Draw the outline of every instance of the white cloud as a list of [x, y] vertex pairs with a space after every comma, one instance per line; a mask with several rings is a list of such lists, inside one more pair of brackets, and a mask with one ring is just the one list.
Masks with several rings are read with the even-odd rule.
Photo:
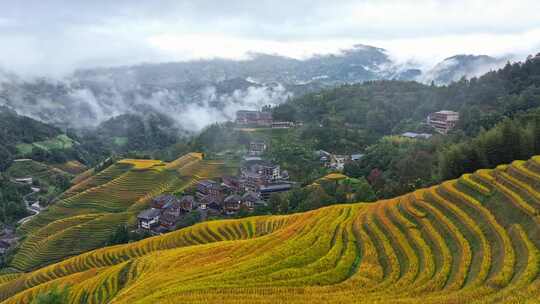
[[431, 62], [457, 53], [483, 53], [492, 55], [537, 52], [540, 45], [540, 0], [366, 0], [362, 1], [352, 0], [331, 1], [323, 0], [263, 0], [259, 1], [241, 0], [220, 1], [216, 0], [178, 1], [169, 0], [141, 1], [118, 0], [72, 1], [53, 0], [47, 1], [0, 1], [0, 65], [12, 70], [38, 74], [63, 74], [77, 67], [121, 65], [143, 62], [154, 62], [214, 57], [242, 58], [247, 51], [270, 52], [301, 58], [317, 53], [328, 53], [360, 43], [383, 47], [399, 58], [412, 55], [418, 60]]
[[517, 33], [507, 34], [483, 33], [475, 33], [459, 35], [446, 35], [431, 37], [424, 37], [384, 40], [371, 40], [369, 43], [388, 49], [393, 57], [399, 61], [412, 60], [427, 64], [434, 64], [448, 57], [458, 54], [483, 54], [493, 56], [499, 56], [516, 55], [519, 57], [525, 57], [526, 55], [540, 52], [540, 27], [529, 31]]

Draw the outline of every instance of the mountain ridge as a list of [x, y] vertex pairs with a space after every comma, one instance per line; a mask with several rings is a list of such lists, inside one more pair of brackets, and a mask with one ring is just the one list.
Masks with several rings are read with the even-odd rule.
[[[477, 71], [484, 62], [478, 60], [467, 63], [467, 69], [458, 65], [455, 69], [446, 65], [444, 69], [433, 69], [426, 71], [416, 64], [395, 62], [384, 49], [362, 45], [358, 45], [350, 49], [343, 50], [339, 53], [318, 55], [301, 60], [273, 54], [254, 53], [242, 60], [220, 59], [209, 59], [180, 62], [157, 63], [92, 69], [81, 69], [61, 80], [50, 80], [46, 78], [31, 80], [9, 77], [0, 84], [0, 104], [8, 106], [27, 116], [63, 127], [95, 127], [97, 123], [118, 115], [137, 111], [141, 105], [174, 117], [185, 130], [199, 130], [211, 123], [234, 119], [235, 112], [240, 109], [259, 109], [265, 105], [282, 103], [291, 97], [341, 85], [382, 79], [421, 80], [425, 82], [447, 83]], [[500, 67], [504, 62], [490, 63], [490, 67]], [[193, 119], [194, 114], [198, 116], [198, 120]]]

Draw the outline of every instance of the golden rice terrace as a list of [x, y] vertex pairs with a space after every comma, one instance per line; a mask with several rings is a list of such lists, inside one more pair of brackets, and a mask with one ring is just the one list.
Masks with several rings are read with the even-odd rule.
[[192, 152], [170, 163], [152, 160], [122, 160], [117, 162], [99, 173], [86, 177], [63, 194], [58, 202], [22, 226], [19, 231], [24, 234], [25, 238], [9, 265], [13, 269], [21, 271], [29, 271], [102, 246], [120, 224], [133, 224], [138, 212], [146, 207], [151, 198], [165, 192], [174, 192], [187, 188], [198, 180], [221, 174], [226, 167], [223, 162], [202, 160], [202, 155]]
[[[6, 303], [27, 303], [39, 293], [56, 285], [70, 285], [71, 303], [393, 303], [538, 303], [540, 299], [540, 159], [535, 158], [526, 162], [520, 161], [492, 170], [484, 170], [397, 198], [370, 204], [337, 205], [310, 212], [285, 216], [254, 217], [245, 219], [207, 222], [162, 236], [130, 244], [98, 249], [28, 273], [0, 277], [0, 298]], [[93, 221], [94, 214], [76, 215], [85, 218], [85, 223]], [[120, 202], [106, 208], [120, 208]], [[34, 223], [33, 231], [40, 228]], [[30, 252], [24, 258], [32, 258]]]

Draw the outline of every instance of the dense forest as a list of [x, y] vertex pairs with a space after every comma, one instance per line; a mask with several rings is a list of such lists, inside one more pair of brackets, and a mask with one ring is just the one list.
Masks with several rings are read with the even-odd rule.
[[[276, 146], [307, 146], [313, 149], [322, 149], [336, 153], [361, 153], [365, 155], [360, 161], [349, 163], [344, 170], [350, 177], [362, 177], [368, 180], [380, 199], [405, 193], [418, 188], [428, 186], [479, 168], [491, 167], [516, 159], [525, 159], [538, 152], [536, 142], [540, 140], [537, 129], [538, 113], [537, 109], [540, 105], [540, 55], [529, 57], [525, 62], [510, 64], [499, 70], [490, 72], [478, 78], [464, 79], [446, 86], [425, 85], [414, 82], [392, 81], [374, 81], [361, 84], [349, 85], [300, 97], [273, 108], [274, 119], [301, 122], [304, 126], [298, 130], [294, 141], [286, 140]], [[396, 135], [409, 131], [435, 133], [425, 122], [427, 114], [444, 109], [459, 111], [460, 121], [454, 130], [447, 136], [434, 135], [430, 140], [404, 138]], [[275, 153], [283, 159], [289, 157], [292, 163], [299, 162], [298, 153]], [[311, 174], [311, 170], [305, 170], [306, 174]]]
[[343, 153], [356, 151], [376, 142], [381, 136], [396, 134], [406, 131], [425, 131], [424, 120], [429, 113], [443, 109], [461, 112], [460, 129], [467, 135], [476, 135], [481, 128], [489, 129], [506, 116], [511, 116], [519, 112], [540, 106], [538, 98], [540, 94], [540, 56], [530, 57], [523, 63], [507, 64], [502, 70], [490, 72], [479, 78], [465, 79], [447, 86], [424, 85], [416, 82], [392, 81], [373, 81], [360, 84], [348, 85], [299, 97], [272, 109], [275, 120], [300, 121], [307, 125], [303, 136], [317, 139], [317, 148]]
[[[313, 152], [320, 149], [339, 154], [360, 153], [364, 155], [360, 161], [352, 162], [345, 166], [345, 172], [348, 176], [367, 180], [378, 198], [388, 198], [439, 182], [479, 168], [492, 167], [518, 158], [525, 159], [540, 151], [536, 150], [537, 133], [536, 124], [540, 102], [540, 54], [520, 63], [508, 64], [500, 70], [490, 72], [478, 78], [464, 79], [446, 86], [425, 85], [416, 82], [398, 81], [372, 81], [360, 84], [347, 85], [294, 98], [271, 109], [275, 120], [301, 122], [302, 126], [286, 131], [273, 129], [270, 136], [262, 136], [256, 132], [240, 132], [232, 123], [216, 124], [208, 127], [190, 141], [175, 147], [179, 150], [196, 150], [211, 153], [234, 151], [255, 139], [264, 139], [271, 144], [265, 157], [274, 161], [289, 171], [294, 179], [305, 186], [327, 173], [322, 167]], [[439, 135], [424, 122], [428, 114], [441, 110], [454, 110], [460, 112], [460, 122], [449, 135]], [[425, 132], [435, 134], [429, 140], [399, 137], [402, 132]], [[508, 146], [521, 152], [503, 152]]]
[[24, 116], [17, 115], [17, 113], [5, 107], [0, 107], [0, 172], [6, 169], [17, 154], [17, 144], [43, 141], [61, 134], [59, 129]]

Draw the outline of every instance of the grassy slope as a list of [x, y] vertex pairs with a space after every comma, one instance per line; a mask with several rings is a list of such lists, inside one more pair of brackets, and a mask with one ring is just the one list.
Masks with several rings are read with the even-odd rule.
[[54, 164], [53, 166], [59, 169], [74, 175], [78, 175], [82, 173], [88, 169], [85, 165], [81, 163], [76, 160], [71, 160], [61, 164]]
[[125, 223], [134, 224], [137, 213], [146, 207], [151, 197], [167, 192], [174, 192], [190, 185], [198, 179], [213, 176], [222, 169], [224, 163], [204, 161], [199, 154], [189, 154], [169, 164], [158, 161], [140, 160], [123, 160], [73, 186], [61, 196], [61, 200], [18, 229], [25, 238], [9, 266], [24, 271], [37, 268], [103, 246], [117, 226]]
[[76, 303], [259, 303], [291, 302], [300, 303], [419, 303], [534, 303], [540, 296], [540, 227], [539, 222], [540, 200], [540, 159], [535, 158], [526, 162], [516, 161], [510, 166], [501, 166], [494, 170], [484, 170], [394, 199], [368, 204], [337, 205], [309, 212], [285, 216], [270, 216], [202, 223], [173, 233], [130, 244], [98, 249], [23, 275], [5, 278], [0, 285], [0, 298], [6, 303], [28, 303], [31, 298], [55, 284], [71, 284], [71, 302]]
[[66, 180], [70, 180], [73, 178], [73, 174], [67, 171], [63, 170], [70, 166], [69, 164], [74, 162], [69, 162], [60, 166], [55, 166], [31, 160], [21, 161], [15, 162], [8, 168], [7, 173], [10, 177], [17, 178], [32, 177], [40, 182], [40, 188], [47, 189], [47, 193], [42, 193], [38, 196], [57, 196], [63, 189], [58, 188], [59, 179], [62, 178]]
[[45, 150], [60, 149], [67, 149], [73, 147], [74, 141], [65, 134], [61, 134], [53, 138], [43, 141], [36, 142], [29, 144], [22, 143], [16, 146], [19, 154], [23, 155], [27, 155], [31, 153], [33, 147], [37, 147]]

